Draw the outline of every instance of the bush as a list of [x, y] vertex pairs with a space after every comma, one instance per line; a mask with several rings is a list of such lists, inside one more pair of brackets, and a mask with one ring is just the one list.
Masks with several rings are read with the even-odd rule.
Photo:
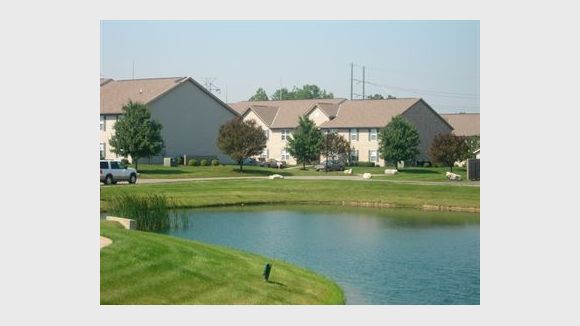
[[199, 164], [198, 160], [194, 159], [190, 159], [188, 163], [189, 166], [198, 166]]
[[184, 160], [183, 156], [178, 156], [174, 157], [174, 159], [178, 166], [179, 165], [184, 165]]
[[201, 159], [200, 165], [203, 166], [208, 166], [208, 160], [203, 159], [202, 161]]
[[215, 160], [215, 159], [211, 161], [211, 165], [214, 166], [218, 166], [219, 164], [219, 160]]

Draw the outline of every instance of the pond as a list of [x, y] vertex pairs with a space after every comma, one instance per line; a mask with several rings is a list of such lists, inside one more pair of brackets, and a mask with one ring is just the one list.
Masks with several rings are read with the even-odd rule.
[[[479, 214], [431, 212], [412, 210], [310, 206], [294, 206], [290, 207], [272, 206], [265, 207], [227, 208], [179, 211], [174, 213], [186, 214], [189, 225], [184, 229], [175, 229], [163, 232], [173, 236], [231, 247], [286, 261], [320, 273], [336, 281], [344, 290], [348, 304], [480, 304], [480, 241]], [[276, 268], [274, 264], [271, 279], [275, 278]]]

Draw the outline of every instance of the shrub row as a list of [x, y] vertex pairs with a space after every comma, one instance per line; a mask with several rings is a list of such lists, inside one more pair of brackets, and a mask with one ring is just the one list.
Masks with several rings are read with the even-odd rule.
[[204, 159], [200, 161], [199, 161], [195, 159], [191, 159], [188, 161], [188, 165], [191, 166], [209, 166], [210, 164], [213, 166], [218, 166], [220, 161], [215, 159], [210, 161]]

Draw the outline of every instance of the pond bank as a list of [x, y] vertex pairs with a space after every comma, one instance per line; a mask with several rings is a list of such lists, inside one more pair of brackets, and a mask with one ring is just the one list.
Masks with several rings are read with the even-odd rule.
[[[100, 221], [101, 235], [113, 240], [112, 244], [101, 250], [100, 261], [100, 300], [101, 304], [343, 304], [345, 300], [342, 290], [336, 283], [321, 275], [285, 262], [220, 246], [191, 241], [154, 233], [126, 230], [114, 222]], [[266, 262], [274, 263], [269, 282], [265, 282], [261, 275], [263, 267]]]

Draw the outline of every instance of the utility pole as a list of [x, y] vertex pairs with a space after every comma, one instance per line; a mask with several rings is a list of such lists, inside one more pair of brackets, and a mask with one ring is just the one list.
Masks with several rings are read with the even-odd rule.
[[354, 99], [353, 98], [353, 68], [354, 64], [352, 62], [351, 65], [351, 69], [350, 86], [350, 100]]
[[365, 97], [365, 66], [363, 66], [362, 69], [362, 98], [364, 101]]

